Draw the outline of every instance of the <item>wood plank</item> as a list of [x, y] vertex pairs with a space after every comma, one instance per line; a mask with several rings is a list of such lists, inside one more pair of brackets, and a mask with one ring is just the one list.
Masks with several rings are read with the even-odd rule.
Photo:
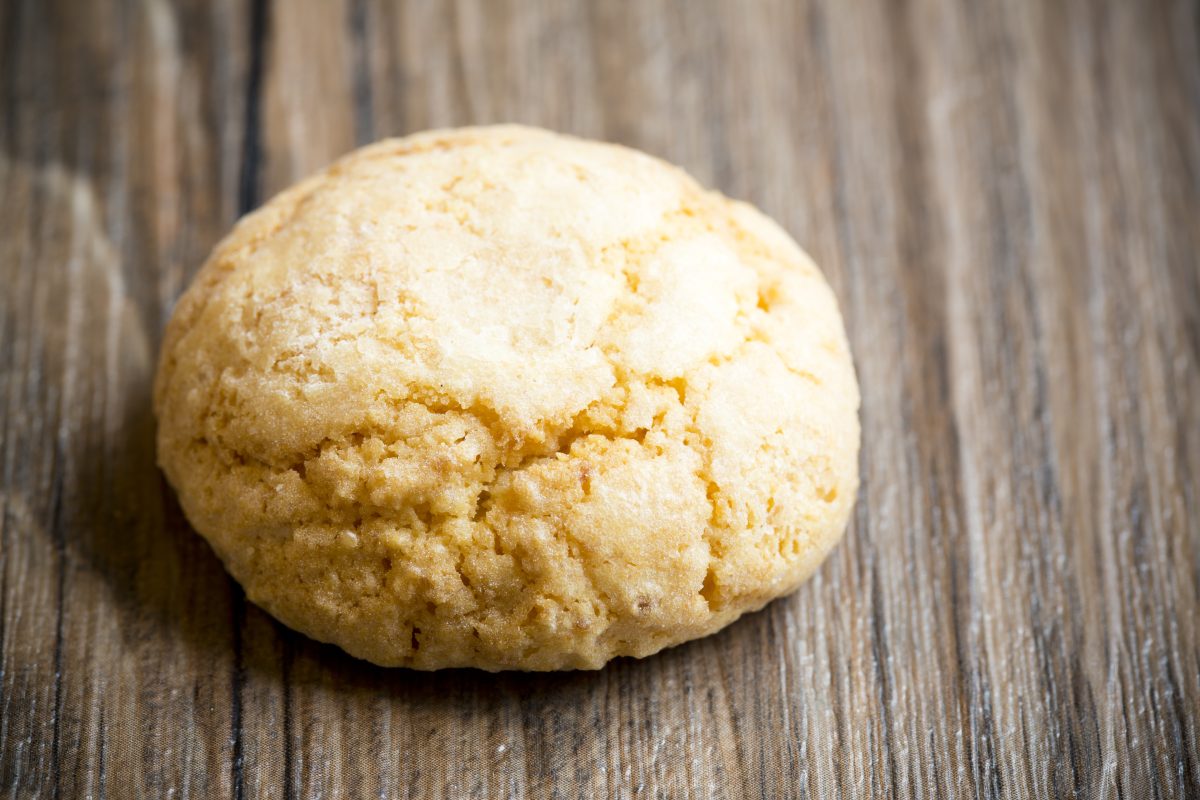
[[[698, 2], [250, 0], [67, 3], [13, 0], [0, 7], [0, 746], [0, 796], [27, 797], [895, 797], [1200, 797], [1200, 143], [1200, 31], [1193, 3], [760, 0], [754, 3]], [[863, 390], [863, 485], [849, 536], [809, 585], [719, 634], [642, 661], [620, 660], [599, 673], [540, 675], [383, 671], [286, 630], [248, 603], [186, 521], [155, 467], [148, 395], [161, 329], [190, 276], [236, 217], [359, 143], [431, 127], [517, 121], [630, 144], [679, 163], [709, 185], [756, 203], [790, 230], [824, 268], [842, 302]]]
[[218, 655], [229, 647], [229, 582], [206, 546], [188, 530], [155, 467], [148, 393], [161, 328], [174, 298], [214, 238], [233, 218], [229, 162], [222, 156], [224, 103], [238, 81], [220, 79], [239, 69], [240, 49], [222, 50], [242, 24], [225, 5], [169, 10], [160, 5], [134, 9], [108, 4], [24, 3], [9, 10], [15, 50], [5, 92], [12, 114], [3, 147], [4, 207], [21, 218], [4, 227], [21, 237], [4, 261], [5, 278], [18, 289], [5, 298], [3, 377], [5, 382], [3, 729], [0, 739], [0, 785], [19, 796], [34, 796], [33, 788], [58, 796], [160, 796], [170, 790], [223, 795], [230, 785], [229, 717], [230, 665]]

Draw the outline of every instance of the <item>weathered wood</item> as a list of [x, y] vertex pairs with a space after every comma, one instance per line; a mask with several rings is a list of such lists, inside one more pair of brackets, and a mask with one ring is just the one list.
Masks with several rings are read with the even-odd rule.
[[[6, 0], [0, 6], [0, 795], [16, 797], [1029, 797], [1200, 798], [1200, 16], [1188, 2], [785, 0], [673, 2], [507, 2]], [[681, 164], [705, 182], [758, 204], [790, 230], [824, 267], [843, 304], [864, 394], [863, 488], [848, 540], [802, 591], [708, 639], [592, 674], [535, 675], [383, 671], [291, 633], [247, 603], [204, 543], [191, 532], [155, 467], [148, 392], [162, 328], [173, 303], [210, 248], [239, 214], [358, 143], [427, 127], [517, 120], [637, 146]]]

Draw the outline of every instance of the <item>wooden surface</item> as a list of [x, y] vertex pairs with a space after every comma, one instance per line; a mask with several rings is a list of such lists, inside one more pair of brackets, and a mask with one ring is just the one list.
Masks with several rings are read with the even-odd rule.
[[[0, 795], [21, 798], [667, 797], [1200, 798], [1200, 9], [1195, 3], [1065, 0], [806, 0], [671, 2], [501, 2], [0, 0]], [[541, 676], [382, 671], [286, 631], [246, 601], [184, 519], [155, 466], [148, 392], [161, 333], [175, 297], [235, 217], [357, 143], [430, 127], [510, 119], [631, 144], [679, 163], [707, 183], [758, 204], [784, 224], [824, 267], [843, 304], [864, 395], [863, 487], [848, 539], [802, 591], [714, 637], [596, 673]]]

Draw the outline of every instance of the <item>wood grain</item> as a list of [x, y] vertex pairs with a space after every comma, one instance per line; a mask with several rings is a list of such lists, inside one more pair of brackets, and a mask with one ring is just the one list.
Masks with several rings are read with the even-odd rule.
[[[205, 0], [3, 0], [0, 13], [0, 795], [14, 797], [649, 797], [1200, 798], [1200, 7], [1184, 2], [861, 0], [642, 2], [557, 1]], [[713, 636], [643, 661], [620, 660], [599, 673], [538, 676], [382, 671], [286, 631], [248, 603], [189, 527], [155, 467], [148, 393], [162, 328], [174, 302], [213, 244], [241, 213], [357, 144], [426, 127], [513, 120], [626, 143], [681, 164], [704, 182], [758, 204], [787, 227], [824, 267], [843, 304], [864, 394], [863, 487], [848, 540], [800, 593]]]

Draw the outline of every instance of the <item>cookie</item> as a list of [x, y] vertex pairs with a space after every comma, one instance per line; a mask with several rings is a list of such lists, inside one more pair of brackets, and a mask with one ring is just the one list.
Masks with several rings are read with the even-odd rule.
[[709, 633], [797, 588], [842, 535], [857, 490], [858, 388], [837, 303], [819, 270], [781, 229], [748, 205], [705, 191], [680, 170], [634, 150], [508, 125], [431, 132], [364, 147], [277, 196], [241, 222], [216, 249], [180, 301], [167, 328], [154, 390], [159, 460], [188, 517], [256, 604], [299, 631], [381, 665], [540, 670], [598, 668], [617, 655], [643, 656]]

